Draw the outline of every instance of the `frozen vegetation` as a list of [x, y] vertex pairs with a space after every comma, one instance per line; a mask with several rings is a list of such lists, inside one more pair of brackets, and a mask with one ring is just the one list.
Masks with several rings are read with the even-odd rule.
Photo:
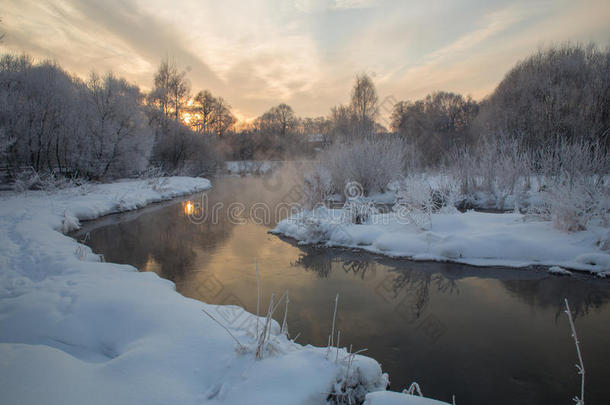
[[[150, 203], [209, 188], [211, 183], [203, 178], [171, 177], [160, 179], [119, 181], [111, 184], [88, 184], [51, 191], [13, 192], [3, 195], [0, 204], [0, 257], [2, 269], [0, 277], [0, 389], [3, 404], [95, 404], [173, 403], [190, 404], [215, 403], [238, 404], [317, 404], [333, 398], [339, 403], [355, 400], [362, 401], [368, 392], [384, 390], [389, 380], [375, 360], [343, 350], [302, 346], [290, 340], [275, 320], [250, 314], [240, 307], [210, 305], [180, 296], [171, 282], [127, 265], [107, 263], [87, 247], [62, 234], [79, 227], [79, 220], [93, 219], [106, 214], [139, 208]], [[404, 404], [430, 402], [401, 393]]]
[[[324, 151], [314, 169], [303, 178], [302, 208], [280, 222], [272, 232], [292, 237], [302, 243], [316, 243], [361, 249], [394, 257], [406, 257], [417, 260], [449, 261], [481, 266], [499, 265], [517, 267], [534, 265], [555, 266], [590, 272], [600, 276], [610, 275], [610, 161], [607, 149], [598, 142], [560, 138], [543, 149], [531, 150], [515, 139], [497, 138], [482, 144], [475, 150], [457, 152], [454, 160], [437, 169], [435, 175], [409, 165], [409, 147], [397, 138], [375, 139], [369, 138], [336, 145]], [[329, 201], [335, 206], [338, 201], [344, 205], [339, 208], [328, 208]], [[472, 209], [493, 209], [497, 212], [477, 212]], [[379, 209], [389, 204], [393, 205], [390, 211]]]

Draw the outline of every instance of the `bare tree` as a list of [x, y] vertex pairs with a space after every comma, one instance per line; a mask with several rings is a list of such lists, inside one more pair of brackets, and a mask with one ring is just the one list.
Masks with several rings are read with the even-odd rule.
[[216, 99], [209, 90], [199, 91], [194, 98], [193, 103], [189, 111], [193, 116], [191, 123], [195, 127], [197, 132], [204, 135], [209, 135], [212, 131], [212, 125], [214, 113], [216, 106]]
[[358, 119], [363, 122], [367, 121], [374, 121], [377, 115], [377, 101], [378, 99], [375, 87], [370, 77], [365, 74], [357, 76], [352, 92], [351, 99], [351, 105]]
[[236, 120], [230, 110], [231, 106], [221, 97], [215, 99], [213, 106], [212, 113], [212, 120], [211, 124], [214, 132], [219, 138], [224, 136], [229, 129], [235, 124]]
[[161, 63], [154, 78], [154, 87], [148, 96], [148, 102], [153, 108], [153, 120], [166, 131], [167, 121], [172, 120], [178, 123], [182, 118], [182, 113], [190, 97], [190, 86], [186, 78], [186, 72], [179, 71], [175, 63], [165, 59]]
[[[5, 36], [5, 33], [0, 33], [0, 41], [1, 43], [4, 38]], [[2, 22], [2, 18], [0, 18], [0, 23]]]
[[356, 76], [356, 81], [352, 90], [351, 99], [351, 108], [355, 117], [355, 123], [356, 135], [361, 136], [365, 136], [374, 133], [375, 129], [375, 121], [377, 114], [377, 93], [374, 85], [370, 77], [365, 74]]
[[454, 146], [463, 146], [469, 144], [470, 129], [479, 109], [478, 104], [469, 97], [449, 92], [436, 92], [414, 102], [406, 101], [398, 102], [394, 107], [391, 117], [391, 127], [393, 131], [403, 136], [421, 154], [423, 162], [428, 165], [438, 165]]

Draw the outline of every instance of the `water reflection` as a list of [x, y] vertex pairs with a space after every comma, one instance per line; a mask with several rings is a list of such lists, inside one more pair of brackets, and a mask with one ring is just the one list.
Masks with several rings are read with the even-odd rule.
[[185, 215], [190, 216], [196, 213], [195, 212], [195, 211], [193, 202], [189, 200], [190, 201], [183, 202], [184, 212]]
[[533, 307], [546, 307], [554, 309], [556, 317], [563, 316], [563, 312], [565, 308], [562, 301], [558, 301], [556, 297], [564, 297], [568, 299], [574, 318], [585, 316], [592, 310], [598, 310], [608, 303], [610, 295], [606, 282], [595, 280], [588, 278], [580, 279], [566, 278], [561, 282], [550, 283], [545, 279], [525, 282], [522, 280], [507, 280], [503, 282], [505, 288]]
[[[96, 252], [103, 253], [108, 261], [128, 263], [174, 281], [178, 290], [186, 296], [212, 303], [241, 305], [251, 312], [256, 312], [256, 277], [253, 264], [254, 256], [258, 260], [265, 302], [274, 293], [290, 292], [289, 328], [293, 335], [300, 333], [299, 342], [326, 345], [332, 318], [332, 305], [337, 291], [340, 295], [337, 324], [342, 340], [378, 359], [391, 377], [393, 389], [401, 389], [416, 380], [428, 395], [449, 401], [454, 393], [459, 404], [566, 403], [578, 387], [578, 377], [573, 368], [575, 355], [566, 319], [562, 314], [562, 298], [567, 297], [577, 314], [576, 322], [587, 368], [587, 395], [591, 403], [603, 403], [610, 395], [606, 381], [610, 374], [608, 338], [610, 334], [610, 283], [583, 277], [556, 277], [540, 271], [493, 268], [478, 268], [445, 263], [411, 262], [380, 257], [342, 249], [325, 249], [301, 245], [267, 234], [270, 226], [247, 222], [241, 226], [227, 221], [196, 223], [189, 221], [189, 200], [195, 206], [196, 196], [181, 201], [158, 205], [142, 211], [109, 217], [85, 225], [81, 233], [91, 232], [90, 244]], [[282, 201], [290, 184], [284, 183], [275, 194], [264, 188], [263, 179], [234, 178], [218, 181], [208, 195], [211, 202], [221, 202], [227, 207], [233, 202]], [[223, 323], [240, 323], [239, 314], [223, 314]]]

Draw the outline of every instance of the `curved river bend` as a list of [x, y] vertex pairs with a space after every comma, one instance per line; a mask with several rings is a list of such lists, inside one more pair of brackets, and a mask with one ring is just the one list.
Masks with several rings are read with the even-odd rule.
[[[587, 375], [585, 399], [590, 403], [609, 403], [610, 394], [610, 282], [582, 276], [566, 277], [551, 276], [542, 270], [526, 269], [478, 268], [454, 264], [414, 262], [390, 259], [359, 252], [297, 245], [267, 233], [275, 224], [274, 212], [277, 205], [297, 196], [289, 181], [254, 178], [225, 177], [214, 182], [214, 188], [206, 193], [155, 205], [136, 212], [113, 215], [87, 223], [74, 237], [82, 239], [88, 232], [87, 244], [108, 261], [131, 264], [144, 271], [152, 271], [174, 282], [178, 291], [188, 297], [216, 304], [237, 304], [255, 314], [257, 297], [254, 258], [258, 261], [265, 304], [272, 292], [278, 295], [289, 289], [290, 301], [288, 324], [290, 333], [299, 343], [325, 346], [329, 334], [334, 297], [340, 293], [337, 321], [342, 345], [368, 349], [366, 354], [378, 360], [390, 375], [392, 389], [400, 390], [417, 380], [426, 396], [450, 402], [453, 394], [458, 404], [568, 404], [579, 391], [579, 377], [574, 366], [577, 360], [562, 302], [567, 297], [576, 316], [576, 325], [581, 342]], [[201, 206], [211, 214], [194, 223], [188, 214]], [[225, 323], [240, 322], [227, 311]]]

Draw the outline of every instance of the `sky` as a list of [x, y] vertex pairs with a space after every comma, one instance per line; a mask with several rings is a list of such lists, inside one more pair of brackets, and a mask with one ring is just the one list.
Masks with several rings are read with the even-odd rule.
[[239, 120], [254, 118], [278, 103], [288, 103], [300, 117], [326, 115], [333, 106], [347, 102], [356, 74], [368, 73], [377, 87], [382, 115], [396, 100], [415, 100], [435, 91], [454, 91], [480, 99], [488, 95], [516, 62], [544, 47], [566, 41], [581, 42], [594, 41], [604, 47], [610, 44], [610, 0], [501, 1], [497, 0], [438, 1], [382, 0], [149, 0], [2, 0], [0, 31], [6, 35], [0, 45], [1, 52], [25, 52], [38, 59], [53, 58], [67, 70], [85, 78], [93, 71], [102, 72], [111, 71], [147, 89], [151, 87], [155, 70], [163, 58], [169, 58], [186, 71], [193, 92], [208, 89], [228, 101]]

